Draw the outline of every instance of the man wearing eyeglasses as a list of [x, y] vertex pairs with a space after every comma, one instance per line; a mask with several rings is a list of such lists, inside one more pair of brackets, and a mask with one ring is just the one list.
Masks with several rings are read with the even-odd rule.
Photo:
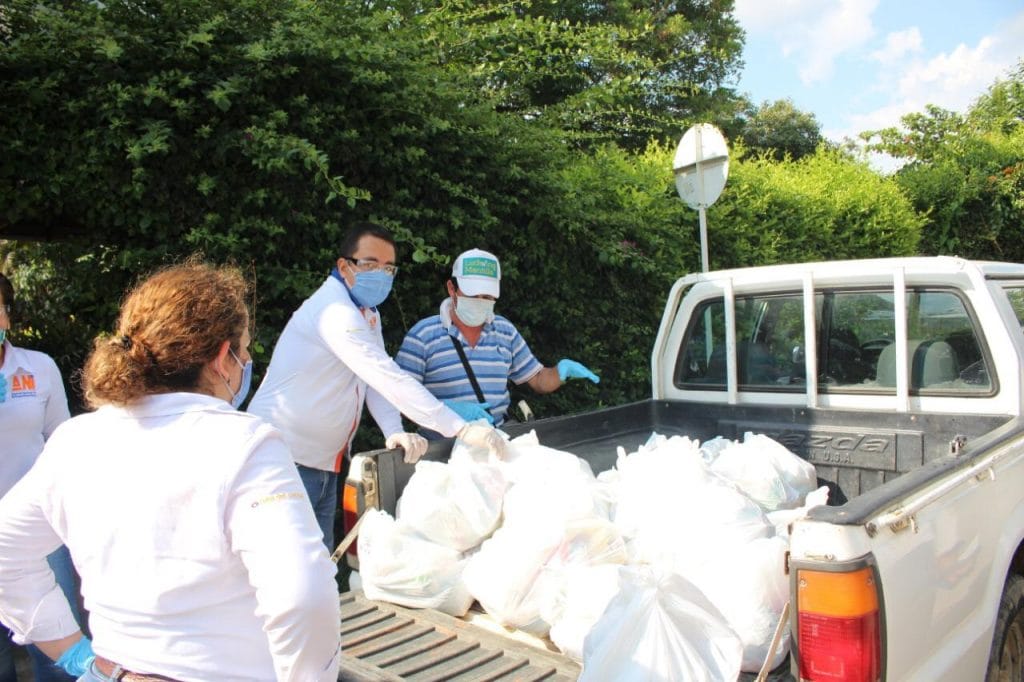
[[397, 272], [395, 243], [387, 229], [372, 223], [356, 224], [341, 243], [341, 255], [324, 283], [295, 311], [277, 341], [267, 372], [246, 411], [263, 417], [280, 430], [292, 454], [330, 551], [334, 548], [333, 528], [337, 502], [337, 482], [365, 405], [385, 436], [387, 448], [403, 448], [407, 462], [415, 462], [427, 448], [427, 442], [417, 434], [403, 432], [402, 413], [423, 427], [504, 454], [504, 440], [493, 428], [469, 423], [431, 395], [421, 384], [400, 369], [386, 352], [377, 307], [387, 298]]
[[[562, 359], [555, 366], [545, 367], [536, 358], [512, 322], [493, 311], [500, 292], [501, 268], [496, 255], [479, 249], [472, 249], [459, 255], [454, 262], [451, 279], [446, 282], [448, 297], [440, 305], [439, 314], [419, 321], [408, 332], [396, 356], [397, 364], [468, 421], [482, 419], [500, 426], [505, 420], [510, 404], [509, 381], [527, 385], [538, 394], [550, 393], [560, 388], [567, 379], [584, 378], [598, 384], [599, 378], [585, 366], [571, 359]], [[427, 438], [437, 435], [425, 431]]]

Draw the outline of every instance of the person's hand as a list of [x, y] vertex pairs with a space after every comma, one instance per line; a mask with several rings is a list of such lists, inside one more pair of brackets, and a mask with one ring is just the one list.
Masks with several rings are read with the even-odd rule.
[[414, 433], [399, 432], [394, 434], [387, 438], [385, 444], [387, 448], [401, 448], [405, 451], [404, 462], [412, 464], [417, 462], [422, 455], [426, 452], [428, 445], [428, 441], [423, 437]]
[[84, 636], [65, 651], [56, 661], [56, 665], [60, 667], [73, 677], [77, 678], [85, 674], [90, 668], [95, 658], [90, 639]]
[[577, 378], [588, 379], [596, 384], [600, 381], [599, 377], [586, 367], [580, 363], [570, 359], [562, 359], [557, 364], [557, 368], [560, 380], [564, 382], [568, 378]]
[[475, 421], [479, 419], [486, 419], [490, 424], [494, 424], [494, 418], [487, 409], [491, 407], [489, 402], [477, 402], [450, 400], [443, 400], [444, 404], [459, 415], [464, 420], [468, 422]]
[[485, 448], [500, 459], [504, 459], [507, 453], [507, 443], [500, 433], [494, 427], [470, 423], [463, 427], [455, 436], [470, 446]]

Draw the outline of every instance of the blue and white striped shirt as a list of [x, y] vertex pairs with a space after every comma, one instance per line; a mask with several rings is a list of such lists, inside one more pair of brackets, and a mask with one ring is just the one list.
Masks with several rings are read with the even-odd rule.
[[454, 337], [464, 347], [466, 355], [497, 425], [503, 423], [511, 402], [507, 384], [510, 379], [518, 385], [529, 380], [543, 368], [515, 326], [506, 318], [498, 315], [484, 325], [476, 347], [470, 346], [450, 317], [451, 300], [447, 298], [441, 307], [441, 314], [420, 320], [408, 332], [395, 358], [398, 365], [419, 381], [439, 400], [465, 400], [477, 402], [477, 398], [460, 359], [450, 339]]

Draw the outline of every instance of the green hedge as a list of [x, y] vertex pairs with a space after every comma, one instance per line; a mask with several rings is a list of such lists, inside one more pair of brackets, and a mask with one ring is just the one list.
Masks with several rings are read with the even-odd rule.
[[[6, 271], [13, 273], [23, 304], [14, 341], [52, 353], [68, 378], [80, 367], [94, 335], [110, 328], [124, 289], [154, 267], [199, 251], [215, 262], [234, 261], [251, 273], [254, 284], [256, 378], [264, 371], [275, 341], [292, 311], [329, 272], [341, 233], [353, 220], [372, 219], [392, 227], [400, 239], [401, 270], [394, 294], [383, 307], [387, 343], [393, 351], [413, 322], [436, 311], [454, 254], [479, 245], [502, 258], [504, 279], [498, 311], [514, 321], [545, 364], [570, 356], [602, 374], [600, 386], [578, 381], [547, 397], [523, 393], [540, 417], [638, 399], [650, 393], [650, 351], [668, 289], [676, 278], [701, 266], [697, 216], [676, 197], [671, 169], [672, 148], [654, 143], [638, 154], [610, 145], [586, 153], [573, 149], [559, 130], [526, 117], [493, 111], [452, 71], [431, 67], [422, 43], [383, 12], [357, 11], [347, 3], [170, 0], [158, 3], [94, 5], [90, 3], [18, 5], [11, 18], [11, 37], [0, 57], [0, 130], [11, 151], [0, 159], [0, 236], [30, 229], [75, 233], [66, 241], [2, 243]], [[921, 221], [894, 184], [842, 155], [823, 151], [794, 163], [745, 159], [739, 150], [723, 197], [708, 211], [712, 267], [729, 267], [791, 260], [913, 253]], [[365, 428], [356, 446], [380, 443]]]

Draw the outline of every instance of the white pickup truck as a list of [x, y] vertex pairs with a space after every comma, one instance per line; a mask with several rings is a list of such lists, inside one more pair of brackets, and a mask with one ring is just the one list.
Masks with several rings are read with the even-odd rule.
[[[770, 679], [828, 680], [1024, 680], [1024, 396], [1024, 265], [938, 257], [865, 260], [759, 267], [690, 275], [678, 280], [670, 292], [652, 353], [652, 399], [632, 404], [510, 427], [512, 435], [533, 428], [543, 444], [578, 454], [598, 472], [615, 465], [616, 445], [635, 450], [654, 431], [706, 440], [718, 436], [739, 439], [746, 430], [769, 435], [814, 464], [821, 484], [829, 487], [830, 501], [793, 525], [789, 557], [791, 657]], [[461, 652], [441, 656], [436, 649], [417, 651], [414, 636], [398, 637], [404, 654], [396, 656], [385, 640], [403, 630], [358, 595], [343, 595], [349, 607], [345, 624], [343, 679], [515, 679], [487, 673], [502, 666], [514, 671], [511, 650], [452, 619], [435, 626], [437, 613], [404, 612], [404, 617], [425, 632], [447, 627]], [[412, 471], [396, 450], [357, 454], [346, 485], [344, 508], [350, 519], [370, 506], [391, 511]], [[571, 661], [545, 658], [563, 679], [574, 675]], [[433, 443], [426, 457], [445, 460], [452, 442]], [[376, 622], [363, 629], [360, 618]]]

